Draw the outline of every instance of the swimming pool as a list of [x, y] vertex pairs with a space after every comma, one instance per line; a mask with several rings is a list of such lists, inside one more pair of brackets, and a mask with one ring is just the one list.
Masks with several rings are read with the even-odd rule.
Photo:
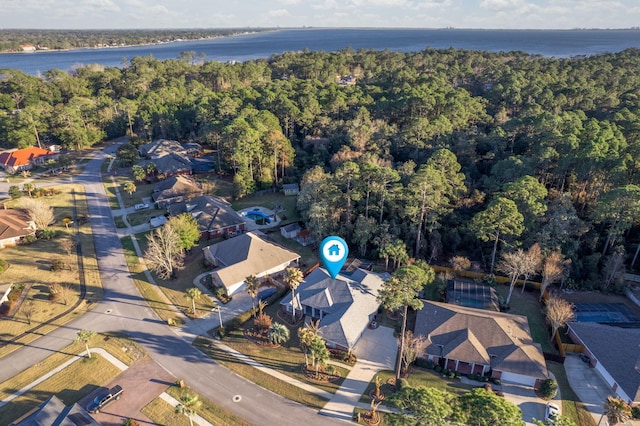
[[272, 221], [271, 220], [268, 216], [263, 213], [259, 211], [253, 211], [246, 213], [246, 217], [256, 222], [262, 221], [267, 224], [268, 224]]

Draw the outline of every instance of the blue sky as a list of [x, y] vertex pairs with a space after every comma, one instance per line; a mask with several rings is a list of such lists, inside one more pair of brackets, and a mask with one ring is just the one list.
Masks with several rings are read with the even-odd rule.
[[0, 28], [195, 28], [260, 27], [344, 27], [485, 28], [516, 29], [627, 28], [640, 26], [640, 2], [636, 0], [224, 0], [0, 0]]

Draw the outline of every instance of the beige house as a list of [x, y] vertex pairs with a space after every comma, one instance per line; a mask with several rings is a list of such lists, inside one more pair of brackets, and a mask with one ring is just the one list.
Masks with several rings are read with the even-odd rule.
[[17, 245], [22, 239], [28, 235], [34, 235], [36, 231], [36, 226], [26, 211], [21, 209], [0, 209], [0, 248], [8, 247]]
[[257, 231], [252, 231], [204, 248], [203, 252], [206, 260], [217, 269], [210, 273], [214, 286], [224, 288], [229, 295], [241, 291], [245, 284], [245, 278], [251, 275], [259, 277], [280, 272], [288, 267], [297, 265], [300, 255], [282, 247], [268, 239], [265, 235]]

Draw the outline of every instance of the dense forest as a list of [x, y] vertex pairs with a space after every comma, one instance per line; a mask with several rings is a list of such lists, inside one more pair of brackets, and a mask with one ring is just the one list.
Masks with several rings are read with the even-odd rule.
[[[553, 278], [569, 287], [619, 290], [623, 271], [633, 269], [640, 231], [640, 50], [571, 59], [544, 58], [519, 52], [495, 53], [449, 49], [404, 53], [346, 50], [335, 53], [308, 52], [288, 53], [261, 60], [231, 64], [212, 62], [193, 64], [185, 53], [182, 59], [161, 61], [148, 57], [135, 57], [126, 68], [83, 67], [71, 73], [50, 69], [41, 79], [10, 69], [0, 70], [0, 140], [5, 148], [56, 143], [72, 149], [83, 149], [107, 138], [130, 134], [137, 143], [159, 138], [201, 142], [217, 152], [219, 171], [233, 177], [237, 197], [287, 182], [301, 182], [298, 206], [310, 232], [317, 238], [331, 234], [343, 235], [357, 255], [398, 264], [412, 257], [443, 265], [470, 259], [473, 266], [487, 271], [500, 270], [500, 261], [507, 253], [530, 252], [532, 245], [568, 273]], [[357, 84], [339, 84], [343, 76], [353, 76]]]
[[0, 52], [23, 52], [22, 45], [32, 45], [39, 50], [60, 50], [116, 46], [125, 46], [163, 43], [181, 40], [195, 40], [236, 34], [249, 31], [260, 31], [264, 29], [179, 29], [163, 30], [159, 29], [121, 30], [40, 30], [0, 29]]

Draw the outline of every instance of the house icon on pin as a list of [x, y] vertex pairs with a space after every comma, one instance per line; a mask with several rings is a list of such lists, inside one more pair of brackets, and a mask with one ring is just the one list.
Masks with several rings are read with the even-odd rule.
[[329, 251], [329, 256], [339, 256], [340, 254], [340, 248], [338, 244], [334, 244], [329, 248], [328, 253]]

